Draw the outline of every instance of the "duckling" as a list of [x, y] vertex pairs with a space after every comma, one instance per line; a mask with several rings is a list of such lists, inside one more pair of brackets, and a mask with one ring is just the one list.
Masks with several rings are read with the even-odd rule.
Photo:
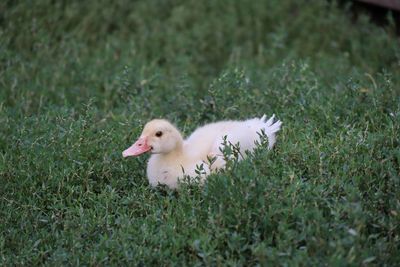
[[155, 186], [162, 183], [172, 189], [176, 189], [179, 184], [179, 180], [185, 176], [194, 177], [199, 176], [203, 183], [210, 173], [225, 167], [225, 161], [222, 152], [224, 143], [239, 144], [240, 160], [246, 155], [246, 151], [251, 152], [255, 149], [261, 138], [260, 134], [264, 132], [268, 139], [268, 149], [272, 149], [276, 141], [276, 133], [280, 130], [282, 123], [280, 120], [274, 122], [275, 114], [267, 121], [265, 114], [263, 117], [250, 119], [242, 121], [221, 121], [205, 125], [197, 129], [185, 140], [179, 130], [172, 124], [168, 121], [163, 119], [156, 119], [151, 121], [146, 124], [140, 136], [136, 142], [122, 153], [123, 157], [138, 156], [149, 151], [152, 154], [147, 165], [147, 174], [150, 185]]

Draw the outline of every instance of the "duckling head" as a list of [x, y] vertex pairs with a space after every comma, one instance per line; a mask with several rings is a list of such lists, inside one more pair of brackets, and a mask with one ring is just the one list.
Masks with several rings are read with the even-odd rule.
[[124, 157], [133, 156], [137, 156], [147, 152], [150, 152], [154, 154], [167, 154], [182, 148], [183, 142], [182, 136], [178, 130], [169, 122], [165, 120], [160, 119], [156, 119], [147, 123], [144, 128], [141, 135], [137, 141], [131, 146], [122, 153]]

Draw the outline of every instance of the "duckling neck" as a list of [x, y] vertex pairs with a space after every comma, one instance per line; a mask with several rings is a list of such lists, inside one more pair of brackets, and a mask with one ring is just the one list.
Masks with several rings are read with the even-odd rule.
[[178, 142], [176, 148], [168, 153], [164, 154], [163, 153], [163, 157], [167, 158], [168, 159], [174, 159], [181, 158], [183, 155], [183, 142], [179, 141], [181, 142]]

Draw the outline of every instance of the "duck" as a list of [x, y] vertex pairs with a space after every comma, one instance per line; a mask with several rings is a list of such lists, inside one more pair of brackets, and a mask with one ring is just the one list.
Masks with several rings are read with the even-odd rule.
[[273, 114], [267, 121], [267, 116], [264, 115], [260, 118], [254, 118], [241, 121], [229, 120], [210, 123], [196, 129], [188, 138], [184, 139], [178, 128], [169, 121], [164, 119], [154, 119], [146, 123], [140, 136], [132, 145], [122, 152], [122, 157], [135, 157], [147, 153], [152, 153], [147, 164], [147, 177], [150, 185], [154, 187], [161, 185], [165, 185], [172, 189], [177, 189], [180, 183], [187, 177], [199, 177], [201, 182], [205, 181], [207, 176], [212, 173], [224, 168], [226, 163], [226, 158], [223, 153], [224, 149], [227, 144], [235, 144], [238, 149], [238, 160], [245, 158], [248, 152], [253, 152], [257, 145], [261, 144], [263, 133], [267, 137], [268, 143], [268, 149], [272, 149], [276, 142], [276, 134], [281, 129], [282, 121], [276, 120]]

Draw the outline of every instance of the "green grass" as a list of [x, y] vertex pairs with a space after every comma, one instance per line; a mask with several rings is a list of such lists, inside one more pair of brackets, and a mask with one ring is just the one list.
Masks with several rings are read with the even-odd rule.
[[[349, 11], [321, 1], [122, 1], [112, 4], [108, 1], [40, 1], [1, 1], [0, 9], [0, 265], [151, 265], [314, 266], [394, 266], [400, 263], [400, 46], [392, 25], [380, 29], [363, 16], [353, 22]], [[177, 192], [162, 188], [151, 189], [145, 176], [146, 157], [124, 160], [120, 153], [135, 140], [145, 122], [158, 116], [173, 120], [186, 135], [201, 124], [222, 119], [241, 119], [261, 115], [274, 113], [285, 123], [274, 151], [258, 149], [252, 157], [220, 173], [210, 176], [204, 187], [185, 185]]]

